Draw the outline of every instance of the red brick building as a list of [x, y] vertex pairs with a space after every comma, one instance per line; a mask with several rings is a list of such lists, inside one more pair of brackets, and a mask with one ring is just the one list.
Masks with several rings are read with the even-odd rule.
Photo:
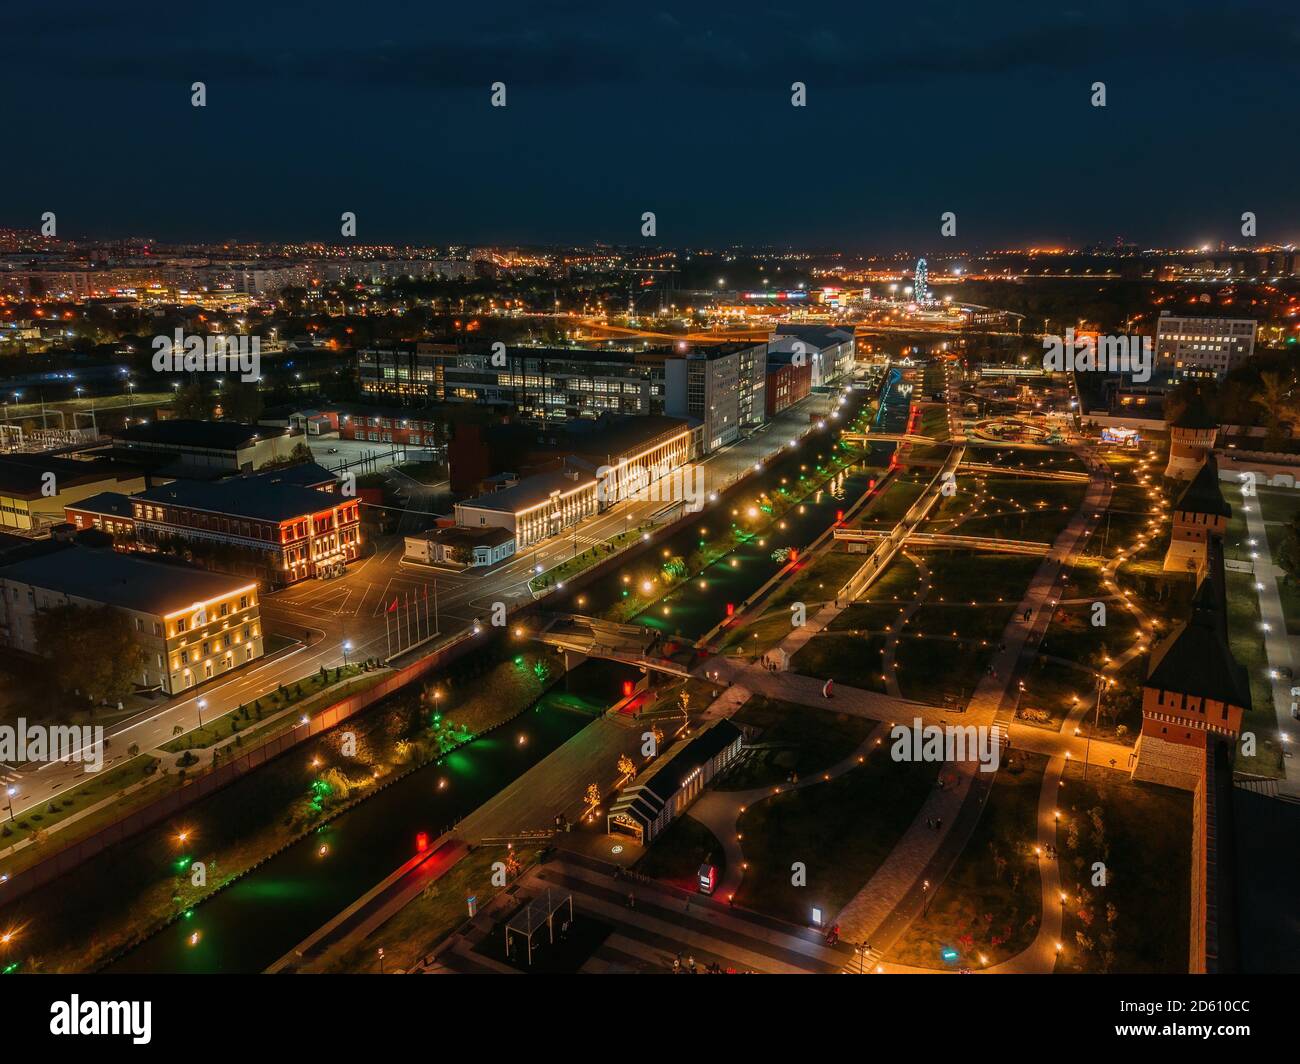
[[769, 352], [766, 369], [766, 414], [769, 419], [808, 396], [812, 386], [812, 365], [805, 354], [801, 364], [796, 364], [794, 352]]

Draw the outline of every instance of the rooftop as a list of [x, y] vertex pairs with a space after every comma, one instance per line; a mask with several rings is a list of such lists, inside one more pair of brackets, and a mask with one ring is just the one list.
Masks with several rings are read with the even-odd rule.
[[174, 419], [157, 421], [127, 427], [114, 436], [114, 440], [128, 447], [134, 444], [147, 444], [217, 450], [235, 450], [245, 447], [258, 440], [288, 435], [288, 429], [261, 425], [247, 425], [235, 422]]
[[1231, 508], [1222, 494], [1217, 463], [1212, 453], [1208, 453], [1206, 460], [1196, 475], [1188, 484], [1176, 501], [1174, 507], [1175, 511], [1219, 516], [1226, 519], [1231, 517]]
[[166, 615], [234, 592], [250, 583], [247, 578], [216, 574], [206, 570], [145, 560], [108, 549], [92, 549], [75, 545], [69, 545], [0, 567], [0, 579], [15, 580], [48, 590], [142, 612]]
[[456, 505], [497, 512], [515, 514], [531, 509], [558, 493], [562, 494], [583, 486], [594, 486], [599, 481], [587, 463], [569, 461], [562, 467], [523, 479], [515, 486], [469, 499]]
[[[320, 512], [337, 505], [340, 500], [332, 494], [304, 485], [302, 477], [313, 483], [314, 470], [322, 468], [305, 462], [302, 467], [290, 467], [213, 482], [180, 480], [136, 494], [132, 499], [179, 506], [226, 515], [273, 521], [285, 521]], [[300, 468], [306, 472], [295, 473]]]

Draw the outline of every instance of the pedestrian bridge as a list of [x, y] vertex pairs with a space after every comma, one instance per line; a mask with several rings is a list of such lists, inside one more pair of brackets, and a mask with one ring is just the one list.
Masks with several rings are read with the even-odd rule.
[[918, 444], [933, 444], [939, 441], [931, 437], [917, 434], [876, 432], [865, 433], [846, 431], [841, 434], [841, 438], [846, 442], [859, 445], [868, 445], [874, 443], [889, 443], [887, 442]]
[[[913, 532], [906, 536], [904, 545], [910, 549], [969, 549], [993, 552], [1042, 556], [1049, 553], [1052, 545], [1045, 542], [1012, 540], [984, 537]], [[849, 552], [854, 552], [854, 545], [877, 543], [890, 537], [891, 531], [835, 528], [833, 538], [849, 543]]]
[[1089, 473], [1055, 470], [1044, 470], [1013, 466], [1009, 467], [992, 464], [969, 462], [962, 462], [959, 470], [1000, 477], [1015, 477], [1085, 483], [1090, 481]]
[[613, 622], [580, 614], [550, 613], [540, 615], [538, 629], [527, 634], [539, 641], [565, 652], [566, 667], [573, 668], [584, 658], [597, 657], [618, 661], [652, 671], [685, 677], [690, 673], [686, 667], [654, 654], [654, 648], [662, 633], [645, 626]]

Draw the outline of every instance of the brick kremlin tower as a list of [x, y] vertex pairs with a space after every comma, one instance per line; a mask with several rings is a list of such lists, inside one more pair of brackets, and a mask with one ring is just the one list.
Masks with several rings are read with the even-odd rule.
[[1196, 476], [1214, 445], [1219, 427], [1215, 418], [1211, 415], [1202, 395], [1199, 391], [1193, 393], [1186, 408], [1168, 427], [1170, 435], [1170, 454], [1164, 474], [1168, 478], [1189, 480]]
[[1232, 510], [1222, 494], [1216, 460], [1208, 450], [1205, 459], [1199, 470], [1183, 490], [1173, 506], [1173, 517], [1170, 542], [1163, 564], [1164, 571], [1195, 572], [1198, 584], [1205, 573], [1208, 563], [1207, 552], [1212, 538], [1223, 536]]
[[1221, 540], [1212, 537], [1207, 552], [1206, 576], [1195, 595], [1190, 618], [1176, 626], [1152, 653], [1150, 669], [1142, 693], [1142, 727], [1136, 748], [1132, 778], [1193, 790], [1207, 773], [1207, 760], [1216, 742], [1234, 745], [1241, 732], [1243, 715], [1251, 703], [1248, 672], [1234, 659], [1228, 643]]

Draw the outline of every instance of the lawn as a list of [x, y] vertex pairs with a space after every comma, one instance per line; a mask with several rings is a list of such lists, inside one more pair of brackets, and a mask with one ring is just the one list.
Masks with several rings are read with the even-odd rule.
[[635, 871], [655, 879], [667, 881], [683, 889], [695, 891], [698, 887], [698, 872], [701, 864], [712, 863], [718, 870], [719, 881], [725, 873], [726, 863], [723, 846], [704, 825], [690, 817], [689, 813], [675, 819], [663, 833], [654, 839], [652, 844], [635, 865]]
[[[941, 969], [960, 967], [981, 968], [1000, 963], [1023, 951], [1034, 939], [1041, 919], [1041, 881], [1034, 846], [1037, 833], [1037, 806], [1048, 758], [1038, 753], [1013, 754], [996, 778], [973, 835], [923, 915], [919, 916], [888, 954], [888, 961], [912, 966]], [[943, 960], [942, 950], [955, 948], [960, 954], [951, 964]]]
[[789, 781], [792, 774], [798, 779], [829, 768], [846, 758], [866, 740], [875, 725], [873, 721], [853, 715], [837, 713], [821, 708], [769, 699], [757, 695], [750, 698], [731, 719], [736, 725], [757, 732], [747, 740], [742, 760], [729, 770], [716, 785], [719, 790], [739, 790], [768, 786]]
[[977, 646], [955, 642], [947, 639], [903, 637], [900, 641], [896, 656], [896, 673], [902, 697], [934, 705], [944, 704], [945, 698], [955, 696], [964, 703], [968, 701], [976, 686], [983, 677], [996, 652], [996, 646]]
[[[1188, 968], [1192, 831], [1192, 796], [1189, 792], [1130, 781], [1126, 773], [1091, 768], [1085, 784], [1078, 764], [1067, 767], [1063, 791], [1061, 827], [1058, 833], [1063, 889], [1068, 895], [1063, 940], [1067, 947], [1062, 964], [1069, 970], [1096, 972], [1155, 973], [1186, 972]], [[1106, 886], [1093, 886], [1096, 861], [1104, 863]]]
[[[894, 762], [883, 747], [873, 753], [864, 765], [830, 781], [779, 794], [751, 807], [740, 818], [739, 827], [748, 868], [735, 898], [739, 905], [801, 925], [809, 925], [813, 906], [830, 915], [839, 912], [867, 883], [913, 821], [936, 778], [938, 765], [932, 762]], [[806, 886], [794, 886], [791, 868], [797, 861], [806, 867]]]
[[836, 632], [822, 632], [811, 639], [790, 660], [790, 668], [797, 673], [882, 693], [885, 689], [881, 671], [881, 654], [887, 637], [883, 635], [862, 636]]

